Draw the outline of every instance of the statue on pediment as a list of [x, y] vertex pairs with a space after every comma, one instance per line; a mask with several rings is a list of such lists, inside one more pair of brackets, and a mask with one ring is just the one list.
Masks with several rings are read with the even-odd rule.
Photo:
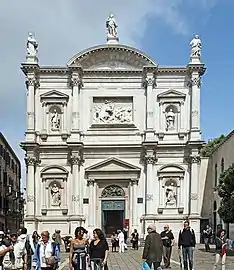
[[190, 56], [191, 58], [196, 57], [200, 59], [202, 46], [201, 40], [198, 35], [195, 35], [191, 42], [190, 41], [191, 51]]
[[28, 35], [27, 44], [27, 55], [30, 56], [36, 56], [38, 51], [38, 44], [33, 33], [29, 33]]
[[117, 38], [117, 28], [118, 26], [116, 22], [115, 18], [113, 14], [110, 14], [106, 21], [106, 25], [108, 38]]

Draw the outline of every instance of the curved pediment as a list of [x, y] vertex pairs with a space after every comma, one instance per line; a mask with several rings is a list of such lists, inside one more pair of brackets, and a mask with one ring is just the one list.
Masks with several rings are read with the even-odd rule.
[[122, 70], [141, 69], [144, 67], [156, 67], [157, 65], [150, 57], [146, 55], [142, 52], [134, 48], [128, 46], [116, 44], [117, 45], [104, 45], [93, 47], [79, 53], [70, 59], [67, 64], [69, 66], [80, 66], [84, 69], [97, 70]]

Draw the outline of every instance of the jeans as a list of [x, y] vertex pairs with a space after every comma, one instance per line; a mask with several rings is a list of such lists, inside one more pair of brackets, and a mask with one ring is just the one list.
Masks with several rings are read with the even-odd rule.
[[161, 268], [160, 264], [161, 266], [161, 262], [155, 262], [148, 260], [146, 260], [146, 262], [149, 266], [151, 270], [152, 264], [154, 268], [154, 270], [160, 270]]
[[[184, 270], [189, 270], [187, 269], [192, 270], [193, 268], [193, 255], [194, 247], [182, 247], [182, 254], [183, 258]], [[189, 269], [188, 266], [188, 260], [189, 262]]]

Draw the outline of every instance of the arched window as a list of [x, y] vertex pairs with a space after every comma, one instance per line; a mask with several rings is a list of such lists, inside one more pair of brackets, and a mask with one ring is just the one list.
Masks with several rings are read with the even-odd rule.
[[218, 179], [217, 166], [217, 162], [215, 165], [214, 171], [215, 169], [215, 185], [216, 187], [218, 183]]
[[224, 162], [224, 158], [222, 158], [221, 161], [221, 172], [224, 172], [224, 166], [225, 166]]

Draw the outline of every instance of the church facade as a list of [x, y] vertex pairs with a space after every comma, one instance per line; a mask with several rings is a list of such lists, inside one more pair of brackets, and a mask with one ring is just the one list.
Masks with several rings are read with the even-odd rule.
[[22, 64], [22, 69], [27, 79], [27, 127], [25, 139], [21, 146], [26, 151], [27, 181], [27, 192], [25, 224], [29, 232], [47, 230], [52, 231], [56, 228], [61, 229], [63, 235], [73, 234], [76, 227], [81, 225], [91, 230], [96, 227], [102, 228], [107, 235], [126, 226], [131, 230], [137, 229], [142, 237], [149, 223], [155, 223], [160, 231], [166, 222], [174, 232], [180, 231], [184, 218], [189, 218], [195, 231], [199, 235], [204, 182], [201, 176], [202, 166], [199, 151], [202, 144], [200, 132], [200, 81], [206, 67], [200, 61], [200, 53], [196, 55], [192, 53], [188, 65], [180, 67], [161, 67], [147, 55], [135, 48], [119, 44], [117, 38], [108, 36], [107, 44], [96, 46], [85, 50], [72, 57], [64, 67], [48, 67], [39, 65], [37, 57], [30, 50], [30, 45], [35, 49], [37, 45], [29, 40], [29, 50], [26, 62]]

